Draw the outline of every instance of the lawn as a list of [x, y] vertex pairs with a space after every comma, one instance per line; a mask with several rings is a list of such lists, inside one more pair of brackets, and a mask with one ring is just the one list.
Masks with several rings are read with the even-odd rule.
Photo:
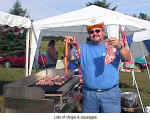
[[25, 77], [25, 69], [23, 68], [6, 68], [0, 67], [0, 81], [14, 81], [18, 79], [18, 80], [24, 77]]

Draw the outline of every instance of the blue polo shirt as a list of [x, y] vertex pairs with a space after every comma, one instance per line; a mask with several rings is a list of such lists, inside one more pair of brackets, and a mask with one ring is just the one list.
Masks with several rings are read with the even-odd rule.
[[81, 50], [81, 52], [80, 63], [83, 76], [84, 83], [85, 87], [87, 87], [91, 89], [105, 89], [110, 88], [117, 84], [118, 84], [119, 80], [119, 73], [118, 68], [120, 60], [120, 55], [118, 51], [116, 57], [112, 64], [108, 64], [106, 65], [104, 64], [106, 53], [106, 51], [105, 42], [104, 42], [100, 45], [95, 44], [91, 42], [92, 43], [83, 44], [80, 46]]

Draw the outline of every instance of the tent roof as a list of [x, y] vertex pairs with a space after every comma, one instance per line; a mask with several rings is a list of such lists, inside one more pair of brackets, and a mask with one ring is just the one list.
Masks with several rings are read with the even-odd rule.
[[[82, 9], [77, 10], [60, 15], [52, 17], [50, 17], [46, 19], [38, 20], [33, 23], [41, 29], [56, 27], [74, 26], [87, 25], [97, 24], [101, 22], [104, 22], [105, 25], [113, 24], [117, 24], [122, 25], [129, 26], [129, 29], [132, 30], [131, 27], [132, 26], [134, 26], [134, 30], [136, 26], [136, 28], [144, 29], [142, 28], [150, 28], [150, 26], [149, 22], [145, 21], [146, 20], [141, 20], [137, 18], [122, 14], [105, 8], [100, 7], [93, 5], [86, 7]], [[145, 25], [146, 24], [148, 25]]]
[[138, 42], [146, 40], [150, 40], [150, 27], [149, 30], [142, 31], [136, 32], [135, 32], [133, 37], [133, 41]]
[[133, 17], [126, 15], [107, 9], [93, 5], [81, 9], [77, 10], [60, 15], [36, 21], [33, 22], [33, 29], [34, 27], [32, 34], [35, 34], [31, 36], [33, 37], [32, 41], [31, 46], [32, 44], [31, 50], [30, 63], [29, 70], [29, 74], [31, 74], [34, 58], [36, 51], [38, 54], [38, 50], [40, 43], [42, 34], [43, 35], [67, 35], [79, 35], [83, 38], [82, 40], [86, 37], [86, 33], [85, 35], [81, 35], [87, 32], [86, 31], [85, 26], [88, 25], [98, 24], [99, 23], [104, 22], [105, 25], [120, 25], [124, 27], [126, 29], [124, 30], [128, 32], [132, 31], [132, 32], [143, 29], [150, 29], [150, 25], [148, 21], [143, 20]]
[[0, 25], [7, 25], [11, 27], [18, 26], [19, 27], [30, 28], [31, 26], [31, 21], [27, 18], [23, 17], [10, 14], [0, 11]]

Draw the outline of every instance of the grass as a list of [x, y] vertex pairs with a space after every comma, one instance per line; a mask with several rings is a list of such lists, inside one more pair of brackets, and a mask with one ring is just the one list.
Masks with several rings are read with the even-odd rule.
[[25, 69], [23, 68], [6, 68], [0, 67], [0, 74], [1, 78], [0, 76], [0, 81], [13, 81], [24, 78], [25, 76]]

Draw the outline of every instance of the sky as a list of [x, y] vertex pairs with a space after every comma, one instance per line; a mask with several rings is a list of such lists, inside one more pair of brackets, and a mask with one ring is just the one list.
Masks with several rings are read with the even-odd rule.
[[[59, 15], [68, 12], [86, 7], [86, 5], [88, 2], [92, 2], [96, 0], [19, 0], [22, 6], [22, 8], [26, 8], [29, 15], [30, 15], [31, 19], [36, 20], [43, 19], [49, 17]], [[111, 3], [112, 6], [118, 6], [116, 10], [118, 12], [124, 13], [129, 15], [133, 15], [134, 14], [139, 15], [140, 12], [145, 13], [149, 16], [150, 16], [150, 0], [107, 0], [108, 3]], [[16, 1], [17, 0], [0, 0], [0, 11], [9, 12], [9, 11], [13, 6]]]

